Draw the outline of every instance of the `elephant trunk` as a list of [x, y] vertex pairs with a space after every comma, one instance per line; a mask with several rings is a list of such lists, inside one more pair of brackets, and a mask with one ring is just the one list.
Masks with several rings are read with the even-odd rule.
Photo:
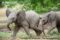
[[11, 23], [12, 25], [13, 22], [8, 20], [7, 24], [7, 28], [10, 30], [12, 29], [9, 27]]
[[12, 29], [9, 27], [10, 23], [9, 24], [8, 22], [7, 27], [10, 31]]

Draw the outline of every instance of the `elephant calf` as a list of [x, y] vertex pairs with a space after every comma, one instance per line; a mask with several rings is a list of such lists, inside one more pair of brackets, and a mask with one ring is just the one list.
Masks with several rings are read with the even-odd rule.
[[[13, 36], [12, 34], [13, 38], [12, 40], [15, 39], [17, 33], [19, 30], [21, 26], [22, 28], [22, 24], [24, 20], [25, 22], [25, 15], [26, 17], [25, 11], [19, 11], [15, 10], [17, 11], [11, 9], [7, 9], [6, 11], [6, 15], [8, 18], [7, 22], [8, 20], [7, 26], [9, 29], [10, 30], [11, 30], [9, 26], [10, 24], [15, 23], [15, 27], [13, 31]], [[25, 27], [23, 27], [25, 30], [27, 32], [25, 28]], [[11, 12], [11, 10], [12, 10], [12, 11]], [[27, 28], [28, 27], [26, 27], [26, 28]]]
[[24, 12], [26, 13], [26, 19], [29, 25], [29, 28], [34, 30], [36, 33], [38, 37], [42, 32], [42, 27], [38, 28], [39, 21], [40, 19], [38, 14], [34, 11], [31, 10], [29, 11]]
[[6, 15], [8, 18], [8, 25], [7, 26], [10, 30], [9, 25], [14, 22], [16, 26], [15, 26], [13, 34], [13, 37], [15, 37], [17, 33], [21, 26], [22, 27], [23, 27], [25, 31], [27, 34], [27, 35], [31, 36], [29, 30], [29, 29], [33, 29], [36, 33], [38, 37], [42, 32], [42, 29], [39, 29], [43, 27], [38, 28], [38, 26], [40, 18], [38, 14], [34, 11], [30, 10], [25, 12], [25, 11], [12, 12], [11, 13], [8, 9], [8, 12], [6, 9]]
[[[40, 17], [40, 21], [39, 26], [42, 26], [44, 30], [44, 25], [48, 23], [50, 23], [52, 27], [52, 22], [55, 22], [56, 25], [55, 25], [59, 33], [60, 33], [60, 12], [56, 12], [53, 11], [49, 12], [44, 15]], [[49, 32], [55, 28], [54, 26]]]

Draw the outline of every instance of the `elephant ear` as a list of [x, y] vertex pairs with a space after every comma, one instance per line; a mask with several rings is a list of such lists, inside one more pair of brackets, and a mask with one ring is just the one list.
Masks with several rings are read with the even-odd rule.
[[6, 16], [8, 17], [11, 12], [11, 9], [8, 8], [6, 11]]

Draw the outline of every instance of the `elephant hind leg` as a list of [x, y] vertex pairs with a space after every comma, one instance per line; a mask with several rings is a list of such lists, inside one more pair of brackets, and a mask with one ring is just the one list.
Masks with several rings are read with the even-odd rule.
[[34, 30], [36, 33], [38, 37], [42, 32], [42, 31], [37, 30]]
[[23, 27], [26, 33], [29, 37], [33, 37], [32, 36], [30, 33], [29, 29], [29, 25], [27, 21], [24, 21], [23, 23]]
[[34, 29], [35, 32], [38, 37], [39, 37], [42, 32], [43, 31], [39, 30]]
[[26, 27], [23, 27], [26, 33], [30, 38], [31, 36], [31, 35], [28, 27], [24, 26]]

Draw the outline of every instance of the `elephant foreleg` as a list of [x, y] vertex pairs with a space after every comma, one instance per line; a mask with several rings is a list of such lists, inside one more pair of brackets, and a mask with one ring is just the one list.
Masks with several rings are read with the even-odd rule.
[[19, 31], [20, 27], [19, 26], [15, 26], [14, 31], [13, 29], [12, 40], [15, 40], [17, 32]]
[[29, 30], [29, 25], [25, 20], [23, 23], [23, 27], [27, 35], [29, 35], [29, 37], [32, 37]]

